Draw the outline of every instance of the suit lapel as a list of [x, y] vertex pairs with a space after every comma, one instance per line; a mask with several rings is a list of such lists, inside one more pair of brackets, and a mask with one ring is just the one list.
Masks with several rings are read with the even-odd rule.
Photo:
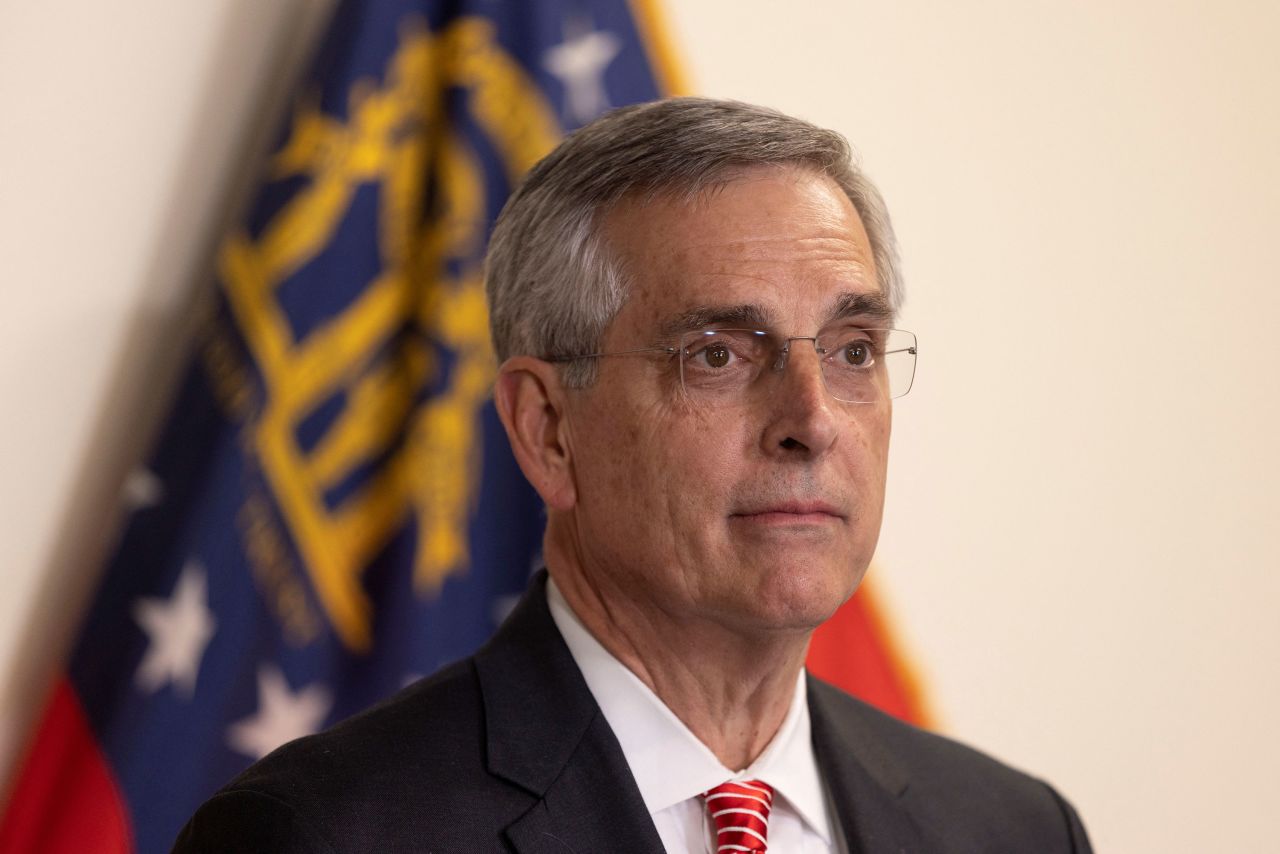
[[655, 854], [664, 848], [614, 737], [601, 715], [597, 715], [562, 774], [547, 788], [542, 801], [508, 828], [507, 838], [521, 854], [592, 854], [605, 851], [626, 854]]
[[486, 717], [486, 759], [489, 772], [532, 794], [537, 800], [529, 810], [506, 829], [507, 839], [520, 854], [589, 854], [600, 851], [646, 854], [664, 850], [618, 743], [598, 707], [551, 618], [546, 603], [545, 572], [534, 580], [528, 593], [491, 642], [475, 658]]
[[849, 698], [831, 687], [810, 677], [808, 694], [813, 742], [819, 766], [832, 797], [851, 854], [883, 854], [926, 850], [924, 843], [902, 800], [908, 790], [909, 780], [904, 769], [882, 746], [863, 722]]
[[[551, 618], [546, 603], [545, 572], [532, 582], [530, 590], [493, 639], [474, 657], [486, 715], [486, 761], [489, 772], [532, 795], [532, 806], [506, 828], [506, 838], [519, 854], [652, 854], [664, 849], [614, 734], [607, 724]], [[829, 790], [851, 854], [878, 854], [925, 850], [925, 845], [902, 800], [908, 789], [908, 777], [898, 762], [883, 748], [861, 716], [862, 705], [810, 676], [809, 696], [812, 736], [821, 772]]]

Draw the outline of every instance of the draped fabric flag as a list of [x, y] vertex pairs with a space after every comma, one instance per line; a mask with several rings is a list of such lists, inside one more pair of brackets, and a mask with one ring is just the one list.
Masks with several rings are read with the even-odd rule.
[[[125, 486], [134, 509], [22, 767], [0, 829], [0, 852], [165, 852], [184, 821], [216, 787], [282, 742], [327, 726], [479, 646], [519, 596], [537, 559], [543, 520], [540, 503], [515, 466], [488, 395], [496, 367], [490, 350], [481, 269], [489, 228], [515, 182], [565, 134], [612, 106], [670, 94], [677, 86], [654, 9], [644, 0], [369, 0], [341, 3], [292, 108], [250, 210], [219, 248], [216, 302], [157, 448]], [[849, 677], [874, 680], [872, 700], [911, 717], [911, 702], [856, 599], [837, 621], [854, 627], [815, 644], [824, 675], [857, 692]], [[871, 649], [855, 662], [846, 646], [851, 640]]]

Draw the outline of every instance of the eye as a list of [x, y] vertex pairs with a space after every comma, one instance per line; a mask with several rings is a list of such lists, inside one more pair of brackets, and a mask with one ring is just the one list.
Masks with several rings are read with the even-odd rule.
[[870, 341], [863, 339], [856, 339], [844, 343], [841, 353], [845, 363], [853, 367], [861, 368], [870, 366], [874, 360], [874, 350]]
[[698, 354], [707, 366], [714, 368], [719, 368], [724, 367], [729, 364], [733, 356], [731, 350], [722, 342], [712, 342], [707, 346]]
[[738, 367], [743, 358], [749, 356], [751, 346], [754, 342], [749, 339], [744, 339], [732, 332], [719, 332], [706, 335], [685, 348], [686, 367], [708, 371], [725, 370]]
[[686, 379], [693, 373], [699, 374], [705, 379], [735, 377], [764, 363], [764, 358], [768, 356], [769, 338], [762, 333], [751, 330], [731, 330], [708, 330], [691, 335], [682, 342], [682, 368]]

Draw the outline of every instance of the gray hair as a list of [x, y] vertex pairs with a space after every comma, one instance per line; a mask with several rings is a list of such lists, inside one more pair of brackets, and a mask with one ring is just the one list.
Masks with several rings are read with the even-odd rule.
[[[606, 329], [628, 299], [627, 273], [609, 250], [601, 231], [605, 215], [623, 199], [674, 194], [688, 199], [750, 167], [797, 165], [832, 179], [849, 199], [862, 220], [875, 259], [880, 289], [896, 312], [903, 298], [894, 234], [881, 195], [853, 162], [848, 142], [839, 134], [769, 109], [738, 102], [681, 97], [616, 109], [574, 132], [535, 166], [501, 211], [490, 242], [485, 271], [493, 345], [500, 361], [515, 355], [565, 357], [597, 352]], [[568, 362], [563, 377], [568, 387], [588, 386], [595, 378], [595, 359]]]

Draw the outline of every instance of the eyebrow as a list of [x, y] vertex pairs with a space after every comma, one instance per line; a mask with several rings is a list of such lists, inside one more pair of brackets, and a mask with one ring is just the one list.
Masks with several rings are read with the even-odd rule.
[[846, 292], [837, 297], [829, 320], [839, 320], [855, 317], [865, 317], [880, 322], [891, 323], [894, 318], [894, 311], [888, 299], [882, 294], [878, 292], [850, 293]]
[[665, 337], [673, 337], [682, 333], [694, 331], [713, 326], [736, 325], [753, 327], [765, 327], [769, 325], [771, 317], [767, 310], [756, 304], [740, 304], [721, 306], [698, 306], [664, 322], [658, 332]]
[[[759, 304], [743, 304], [716, 306], [698, 306], [684, 312], [662, 323], [659, 329], [659, 335], [666, 338], [714, 326], [741, 326], [753, 328], [769, 328], [772, 324], [772, 313]], [[894, 312], [888, 300], [879, 292], [861, 293], [844, 292], [835, 299], [827, 322], [863, 316], [874, 321], [888, 323], [893, 320]]]

